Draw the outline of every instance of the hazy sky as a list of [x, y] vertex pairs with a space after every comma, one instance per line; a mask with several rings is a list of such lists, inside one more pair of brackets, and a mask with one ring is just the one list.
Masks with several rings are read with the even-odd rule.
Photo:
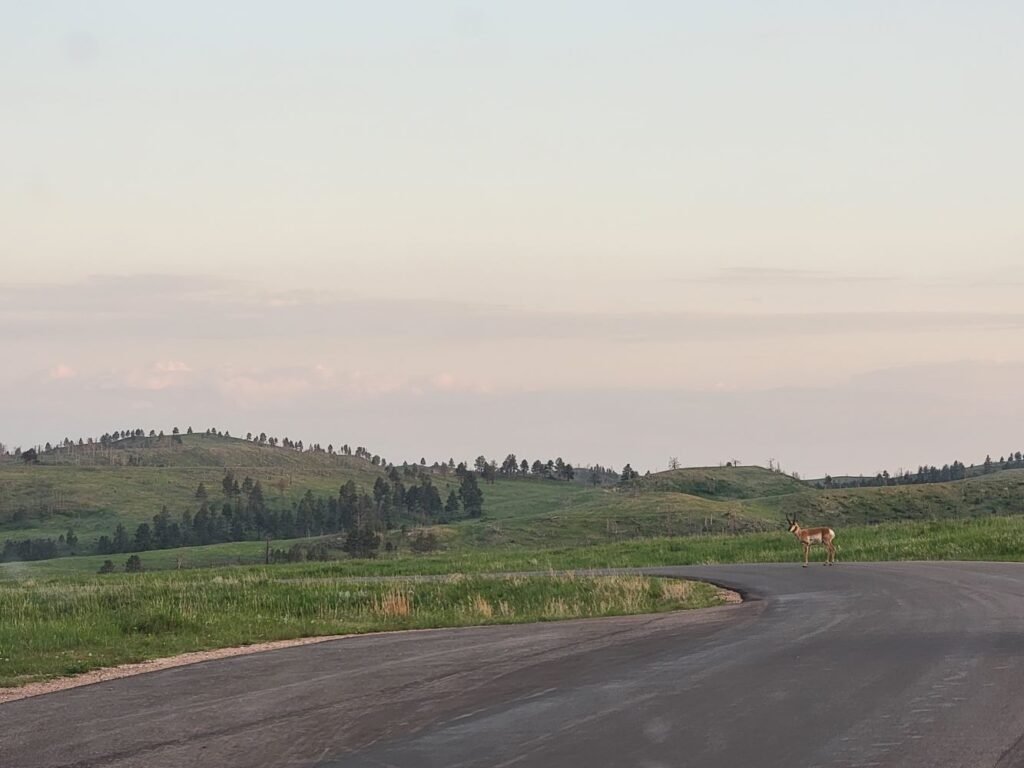
[[874, 472], [1024, 449], [1024, 150], [1024, 7], [1018, 2], [475, 2], [138, 3], [93, 1], [6, 3], [0, 13], [0, 440], [13, 446], [128, 427], [208, 426], [367, 446], [391, 459], [520, 455], [659, 469], [673, 456], [690, 465], [775, 460], [806, 475]]

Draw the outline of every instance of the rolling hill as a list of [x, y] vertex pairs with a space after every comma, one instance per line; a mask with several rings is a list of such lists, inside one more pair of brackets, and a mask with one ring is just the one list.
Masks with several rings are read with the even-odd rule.
[[[484, 485], [484, 517], [436, 527], [440, 547], [453, 550], [581, 546], [632, 538], [781, 530], [785, 513], [795, 514], [806, 523], [848, 526], [899, 520], [924, 520], [1024, 513], [1024, 470], [1002, 470], [956, 482], [919, 485], [822, 490], [783, 474], [755, 466], [686, 468], [652, 474], [621, 488], [533, 478], [502, 478]], [[171, 437], [132, 437], [106, 447], [75, 452], [64, 449], [42, 454], [36, 466], [12, 460], [0, 461], [0, 540], [57, 536], [73, 527], [80, 540], [79, 551], [91, 553], [95, 540], [121, 522], [131, 531], [166, 506], [172, 515], [196, 511], [196, 488], [203, 483], [213, 504], [221, 501], [221, 483], [226, 471], [262, 483], [270, 507], [293, 508], [308, 490], [319, 496], [336, 496], [340, 487], [350, 481], [368, 493], [385, 470], [363, 458], [271, 446], [215, 435], [196, 434]], [[459, 485], [455, 476], [425, 469], [443, 497]], [[424, 525], [429, 519], [397, 519], [394, 524]], [[389, 534], [398, 546], [400, 533]]]
[[808, 490], [808, 485], [785, 474], [769, 471], [757, 466], [731, 467], [718, 467], [688, 468], [667, 471], [654, 474], [644, 480], [645, 490], [677, 492], [715, 500], [732, 499], [750, 499], [799, 493]]
[[72, 451], [62, 449], [40, 454], [40, 463], [27, 465], [12, 458], [0, 464], [0, 538], [58, 535], [72, 526], [81, 537], [107, 533], [119, 522], [131, 527], [149, 520], [165, 505], [173, 513], [197, 507], [196, 492], [201, 482], [214, 497], [226, 472], [232, 472], [241, 481], [245, 476], [262, 483], [271, 504], [292, 504], [308, 490], [318, 494], [336, 494], [340, 486], [350, 480], [367, 489], [383, 472], [365, 459], [317, 452], [303, 452], [214, 435], [196, 434], [162, 438], [131, 437], [104, 448], [96, 444]]

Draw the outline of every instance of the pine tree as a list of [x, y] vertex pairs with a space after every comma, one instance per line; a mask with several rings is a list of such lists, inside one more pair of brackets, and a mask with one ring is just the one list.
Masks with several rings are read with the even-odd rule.
[[134, 538], [134, 548], [138, 551], [147, 551], [153, 548], [153, 541], [152, 532], [149, 524], [144, 522], [137, 527]]
[[172, 547], [169, 536], [169, 531], [171, 520], [167, 507], [163, 506], [160, 512], [153, 516], [152, 538], [154, 547], [160, 549]]
[[358, 528], [350, 530], [343, 545], [343, 549], [355, 558], [375, 558], [381, 544], [381, 537], [368, 528]]
[[638, 472], [633, 469], [630, 464], [627, 463], [623, 469], [619, 481], [619, 486], [626, 486], [639, 479], [640, 476]]
[[460, 509], [460, 504], [458, 495], [453, 488], [449, 493], [448, 497], [445, 503], [444, 512], [449, 521], [456, 518], [458, 516]]
[[463, 508], [468, 516], [472, 518], [478, 518], [482, 516], [483, 506], [483, 494], [478, 485], [474, 472], [466, 472], [463, 478], [460, 486], [459, 495]]
[[118, 523], [115, 529], [112, 541], [113, 552], [125, 552], [129, 550], [131, 543], [126, 530], [123, 524]]

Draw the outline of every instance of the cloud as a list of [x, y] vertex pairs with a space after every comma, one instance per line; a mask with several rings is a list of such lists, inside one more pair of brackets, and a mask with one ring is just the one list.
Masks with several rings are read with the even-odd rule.
[[155, 363], [153, 367], [154, 370], [161, 373], [184, 373], [191, 372], [192, 369], [185, 363], [180, 361], [171, 360], [169, 361], [163, 361]]
[[874, 370], [851, 377], [848, 384], [850, 388], [859, 392], [922, 394], [941, 396], [950, 401], [956, 400], [968, 403], [981, 399], [990, 399], [995, 402], [1018, 398], [1020, 382], [1024, 380], [1024, 362], [998, 362], [978, 360], [964, 360], [945, 363], [935, 363], [900, 366]]
[[897, 277], [871, 274], [861, 274], [821, 270], [767, 267], [723, 267], [712, 273], [699, 276], [682, 278], [679, 282], [714, 283], [729, 285], [741, 284], [762, 286], [766, 285], [875, 283], [896, 281]]
[[430, 377], [429, 382], [431, 388], [439, 392], [458, 392], [487, 393], [493, 391], [493, 388], [481, 382], [468, 380], [447, 372], [443, 372]]
[[[145, 275], [137, 277], [95, 277], [79, 283], [60, 285], [0, 286], [0, 340], [30, 337], [95, 338], [114, 333], [119, 339], [196, 341], [287, 340], [301, 341], [359, 339], [413, 339], [444, 343], [514, 340], [596, 340], [610, 343], [702, 341], [932, 332], [947, 330], [1024, 329], [1024, 312], [968, 311], [699, 312], [693, 311], [630, 312], [558, 311], [441, 300], [359, 298], [324, 292], [273, 292], [247, 282], [195, 277]], [[829, 280], [840, 278], [807, 270], [738, 270], [739, 280], [768, 275], [774, 279]]]
[[188, 365], [180, 361], [158, 361], [146, 366], [131, 368], [116, 374], [112, 377], [107, 378], [105, 386], [110, 387], [123, 386], [128, 389], [150, 391], [157, 391], [174, 388], [181, 388], [186, 386], [190, 383], [192, 370]]
[[493, 390], [485, 382], [458, 377], [446, 372], [423, 376], [397, 376], [392, 374], [357, 371], [337, 371], [326, 365], [319, 364], [311, 367], [271, 368], [239, 370], [228, 368], [211, 373], [215, 389], [228, 401], [244, 407], [260, 407], [270, 403], [288, 403], [297, 402], [315, 395], [327, 395], [352, 401], [399, 395], [421, 395], [435, 392], [448, 393], [468, 392], [483, 393]]
[[76, 370], [70, 366], [62, 363], [61, 363], [50, 369], [48, 376], [50, 380], [66, 380], [75, 378], [77, 374]]
[[292, 399], [310, 392], [313, 388], [313, 382], [307, 377], [300, 375], [278, 375], [264, 376], [237, 374], [228, 376], [219, 381], [218, 387], [222, 396], [242, 406], [253, 406], [273, 401], [278, 402]]
[[[152, 406], [152, 397], [177, 392], [190, 392], [197, 401], [220, 402], [254, 408], [276, 403], [299, 403], [314, 395], [326, 395], [352, 402], [395, 395], [420, 395], [432, 393], [485, 393], [495, 391], [494, 385], [481, 377], [467, 376], [447, 371], [401, 375], [389, 372], [339, 368], [322, 363], [290, 366], [241, 366], [229, 363], [207, 366], [195, 366], [181, 360], [167, 359], [141, 365], [81, 371], [63, 363], [46, 370], [43, 377], [48, 383], [74, 379], [78, 393], [119, 392], [126, 399]], [[37, 371], [26, 380], [13, 380], [11, 387], [22, 387], [29, 381], [38, 381], [41, 374]]]

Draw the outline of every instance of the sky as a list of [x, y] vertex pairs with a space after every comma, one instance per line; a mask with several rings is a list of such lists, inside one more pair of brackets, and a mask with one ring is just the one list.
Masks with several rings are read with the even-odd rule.
[[212, 427], [367, 447], [393, 461], [517, 456], [659, 470], [674, 456], [686, 465], [775, 462], [806, 477], [891, 471], [1024, 450], [1024, 184], [1024, 47], [1024, 7], [1015, 2], [467, 2], [41, 2], [0, 4], [0, 440], [22, 446], [124, 428]]

